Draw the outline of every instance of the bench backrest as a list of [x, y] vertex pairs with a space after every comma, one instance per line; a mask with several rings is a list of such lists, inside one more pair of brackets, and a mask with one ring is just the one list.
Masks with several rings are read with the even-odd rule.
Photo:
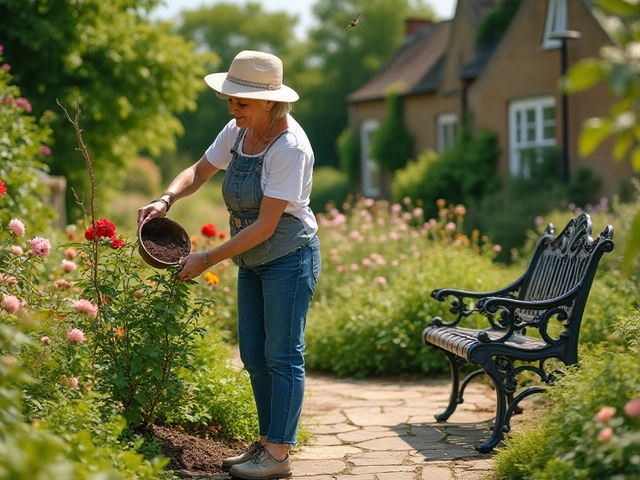
[[[592, 223], [589, 215], [584, 213], [571, 220], [560, 234], [555, 238], [553, 224], [549, 225], [537, 244], [522, 283], [518, 298], [522, 300], [535, 301], [556, 298], [567, 293], [579, 284], [583, 286], [580, 294], [570, 308], [566, 310], [569, 322], [577, 323], [574, 327], [579, 326], [584, 308], [599, 261], [604, 253], [613, 250], [613, 228], [610, 224], [596, 239], [592, 239]], [[531, 317], [535, 312], [523, 311], [518, 314]]]

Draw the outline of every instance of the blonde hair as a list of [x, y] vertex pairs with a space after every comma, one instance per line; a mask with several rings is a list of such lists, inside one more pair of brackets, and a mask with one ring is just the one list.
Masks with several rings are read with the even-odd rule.
[[[274, 105], [270, 110], [268, 107], [268, 101], [264, 100], [258, 100], [260, 104], [263, 108], [269, 112], [270, 116], [273, 121], [277, 120], [293, 112], [294, 108], [293, 104], [288, 102], [280, 102], [274, 101]], [[217, 92], [216, 91], [216, 96], [221, 99], [238, 98], [242, 97], [235, 97]]]

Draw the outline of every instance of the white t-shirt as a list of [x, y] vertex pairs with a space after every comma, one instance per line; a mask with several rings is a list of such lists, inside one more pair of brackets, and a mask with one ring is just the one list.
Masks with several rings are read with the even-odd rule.
[[[314, 214], [308, 206], [312, 185], [312, 177], [314, 161], [313, 150], [306, 134], [299, 124], [292, 116], [287, 115], [288, 129], [270, 147], [264, 159], [261, 177], [261, 185], [264, 196], [288, 201], [285, 212], [300, 218], [304, 225], [307, 232], [316, 232], [318, 228]], [[223, 170], [227, 170], [232, 158], [231, 152], [240, 130], [233, 118], [223, 129], [205, 153], [207, 160], [214, 166]], [[242, 145], [238, 150], [242, 153]]]

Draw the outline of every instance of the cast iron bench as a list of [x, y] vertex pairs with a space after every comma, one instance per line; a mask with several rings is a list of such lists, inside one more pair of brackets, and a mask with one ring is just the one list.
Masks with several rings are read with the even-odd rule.
[[[596, 239], [592, 239], [592, 223], [589, 215], [583, 213], [570, 221], [562, 232], [555, 238], [553, 225], [549, 224], [536, 246], [527, 269], [518, 280], [499, 290], [487, 292], [476, 292], [448, 289], [434, 290], [430, 295], [440, 302], [452, 296], [450, 311], [456, 318], [446, 323], [439, 317], [432, 318], [431, 325], [423, 330], [422, 337], [424, 343], [439, 348], [447, 357], [451, 368], [452, 388], [448, 408], [441, 414], [435, 416], [438, 421], [446, 421], [463, 401], [464, 391], [470, 380], [484, 372], [489, 376], [495, 388], [497, 400], [495, 421], [491, 438], [475, 447], [479, 452], [488, 453], [503, 439], [503, 433], [510, 431], [510, 420], [520, 401], [531, 394], [543, 392], [554, 379], [554, 371], [548, 372], [545, 363], [551, 359], [558, 359], [566, 365], [577, 364], [579, 332], [583, 313], [599, 261], [604, 253], [613, 251], [613, 228], [610, 224]], [[464, 328], [459, 325], [462, 319], [475, 314], [483, 315], [488, 322], [486, 330]], [[540, 377], [541, 383], [518, 390], [518, 375], [526, 370]], [[460, 367], [468, 362], [483, 367], [467, 375], [460, 386]], [[470, 299], [476, 299], [475, 307]]]

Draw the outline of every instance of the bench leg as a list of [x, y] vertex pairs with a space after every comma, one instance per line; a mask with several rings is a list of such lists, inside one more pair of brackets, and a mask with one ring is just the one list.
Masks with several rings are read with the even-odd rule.
[[450, 365], [451, 377], [452, 383], [449, 403], [447, 409], [442, 413], [434, 416], [438, 422], [444, 422], [453, 414], [457, 407], [458, 403], [462, 403], [459, 397], [459, 372], [458, 357], [450, 352], [445, 350], [441, 350], [446, 356]]
[[491, 437], [486, 442], [476, 445], [475, 448], [479, 453], [490, 453], [493, 449], [503, 438], [504, 428], [508, 423], [506, 416], [507, 392], [504, 385], [502, 376], [498, 370], [495, 362], [491, 361], [483, 368], [491, 379], [494, 385], [496, 393], [496, 413], [494, 425]]

